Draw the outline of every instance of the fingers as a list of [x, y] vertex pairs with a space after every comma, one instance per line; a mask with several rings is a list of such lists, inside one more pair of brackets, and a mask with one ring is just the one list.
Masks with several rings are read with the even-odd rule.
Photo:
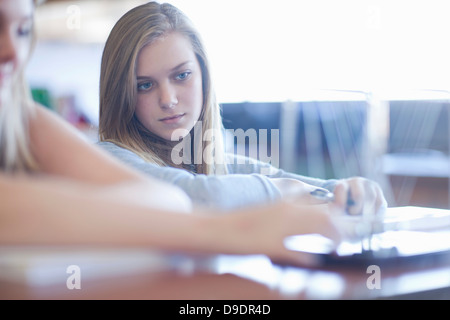
[[314, 233], [322, 235], [337, 243], [342, 242], [342, 234], [338, 228], [334, 218], [337, 213], [330, 210], [329, 206], [326, 205], [322, 206], [298, 206], [294, 207], [295, 211], [290, 212], [292, 216], [288, 218], [289, 223], [286, 227], [286, 235], [306, 234], [310, 234]]
[[[319, 234], [333, 241], [334, 245], [337, 246], [342, 240], [343, 234], [339, 228], [338, 228], [332, 212], [323, 206], [305, 206], [301, 207], [297, 206], [297, 211], [287, 219], [290, 221], [284, 236], [304, 234]], [[319, 255], [306, 252], [292, 250], [285, 248], [283, 242], [283, 248], [278, 250], [277, 254], [271, 255], [271, 260], [279, 264], [287, 263], [302, 266], [312, 267], [320, 265], [321, 261]]]
[[376, 214], [379, 215], [383, 215], [386, 210], [388, 205], [383, 193], [382, 189], [378, 186], [378, 188], [376, 188], [376, 199], [377, 197], [376, 206]]
[[311, 254], [304, 252], [297, 252], [289, 249], [286, 245], [286, 238], [293, 236], [305, 234], [320, 234], [334, 241], [340, 241], [341, 235], [333, 221], [327, 205], [322, 206], [318, 205], [313, 206], [309, 205], [299, 206], [285, 201], [281, 201], [273, 205], [267, 206], [261, 206], [254, 210], [245, 210], [238, 214], [224, 215], [219, 225], [231, 226], [226, 229], [222, 236], [225, 240], [230, 242], [235, 252], [246, 254], [264, 254], [278, 263], [284, 263], [307, 266], [318, 265], [317, 257]]
[[386, 207], [387, 204], [382, 191], [378, 184], [370, 180], [359, 177], [342, 180], [336, 185], [334, 193], [335, 193], [335, 205], [346, 210], [350, 215], [367, 214], [374, 214], [380, 211], [380, 208]]
[[347, 205], [346, 205], [348, 197], [349, 191], [349, 184], [343, 181], [340, 181], [336, 186], [334, 192], [335, 198], [334, 205], [339, 208], [346, 209]]
[[[265, 253], [274, 261], [278, 263], [286, 263], [307, 266], [312, 266], [320, 263], [318, 255], [290, 250], [284, 246], [284, 240], [287, 236], [306, 234], [319, 234], [331, 240], [337, 245], [347, 236], [345, 228], [339, 222], [339, 218], [346, 212], [352, 215], [371, 213], [375, 213], [387, 205], [381, 189], [376, 183], [364, 178], [357, 177], [339, 181], [334, 190], [334, 201], [332, 205], [327, 204], [310, 206], [311, 202], [294, 203], [290, 201], [284, 201], [276, 207], [266, 208], [258, 215], [265, 218], [259, 239], [255, 246]], [[302, 192], [312, 198], [311, 191], [318, 188], [305, 184], [295, 184], [297, 191], [297, 196]], [[288, 183], [292, 185], [290, 180], [275, 181], [282, 190]], [[278, 243], [273, 242], [274, 239], [278, 239]]]
[[274, 263], [283, 265], [284, 264], [294, 265], [306, 267], [315, 267], [321, 264], [320, 258], [317, 255], [305, 252], [295, 251], [284, 248], [280, 250], [279, 254], [270, 257]]

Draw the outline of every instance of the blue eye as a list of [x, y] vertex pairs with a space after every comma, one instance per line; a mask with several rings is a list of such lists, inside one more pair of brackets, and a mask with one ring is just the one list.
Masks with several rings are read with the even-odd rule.
[[150, 90], [153, 86], [153, 83], [151, 82], [146, 82], [138, 84], [138, 88], [137, 86], [138, 91], [146, 91]]
[[31, 20], [23, 23], [18, 27], [17, 31], [17, 35], [20, 37], [28, 37], [32, 32], [33, 24]]
[[18, 35], [21, 37], [26, 37], [30, 35], [31, 33], [31, 29], [20, 29], [22, 30], [18, 30]]
[[185, 80], [190, 76], [191, 72], [187, 71], [185, 72], [183, 72], [177, 75], [176, 78], [178, 80]]

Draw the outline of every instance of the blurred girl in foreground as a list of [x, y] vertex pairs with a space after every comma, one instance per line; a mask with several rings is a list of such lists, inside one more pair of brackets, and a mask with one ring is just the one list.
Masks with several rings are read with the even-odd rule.
[[307, 233], [319, 233], [337, 241], [340, 236], [327, 207], [315, 206], [299, 207], [284, 203], [238, 211], [233, 214], [215, 216], [206, 211], [193, 210], [190, 200], [183, 191], [173, 186], [143, 176], [128, 168], [88, 143], [71, 127], [55, 115], [31, 101], [28, 90], [23, 80], [23, 71], [32, 49], [33, 37], [33, 17], [35, 4], [34, 0], [0, 0], [0, 240], [0, 245], [13, 244], [68, 244], [91, 245], [141, 246], [181, 252], [247, 254], [265, 254], [276, 260], [297, 263], [308, 263], [310, 257], [286, 249], [282, 243], [286, 236]]

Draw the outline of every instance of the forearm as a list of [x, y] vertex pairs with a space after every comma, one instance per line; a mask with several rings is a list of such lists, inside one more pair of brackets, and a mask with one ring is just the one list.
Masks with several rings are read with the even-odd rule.
[[221, 176], [210, 176], [198, 175], [189, 179], [183, 179], [173, 183], [185, 191], [193, 201], [195, 203], [203, 206], [226, 211], [265, 203], [266, 204], [272, 203], [281, 198], [281, 195], [276, 187], [272, 184], [268, 178], [258, 175], [240, 175], [230, 174]]
[[182, 169], [167, 167], [162, 167], [145, 161], [134, 153], [109, 142], [99, 142], [100, 146], [127, 165], [148, 176], [158, 179], [179, 187], [187, 193], [194, 203], [202, 206], [229, 210], [246, 206], [264, 203], [269, 203], [281, 198], [277, 188], [270, 182], [268, 178], [260, 175], [244, 174], [232, 174], [219, 176], [209, 175], [195, 175]]
[[158, 245], [165, 243], [170, 247], [169, 237], [183, 236], [183, 222], [187, 215], [177, 213], [174, 209], [170, 210], [161, 209], [157, 204], [152, 208], [146, 203], [133, 204], [132, 199], [124, 199], [113, 193], [109, 195], [106, 189], [91, 186], [70, 184], [63, 181], [21, 178], [1, 178], [0, 183], [1, 196], [0, 207], [0, 243], [55, 244], [102, 244], [125, 245]]
[[106, 201], [96, 193], [96, 189], [50, 181], [22, 181], [18, 179], [4, 179], [0, 176], [0, 245], [56, 245], [123, 246], [152, 248], [172, 252], [215, 254], [265, 254], [276, 260], [300, 263], [310, 263], [295, 252], [285, 249], [283, 242], [286, 236], [307, 233], [317, 233], [334, 238], [338, 235], [328, 215], [317, 206], [296, 207], [284, 203], [274, 206], [264, 206], [226, 215], [212, 216], [206, 213], [184, 214], [150, 208], [140, 205], [133, 205], [128, 201]]
[[129, 181], [106, 186], [107, 187], [95, 187], [95, 194], [98, 199], [107, 202], [131, 203], [134, 206], [141, 206], [145, 208], [158, 209], [166, 211], [171, 211], [181, 213], [187, 213], [192, 212], [192, 203], [186, 193], [181, 189], [163, 182], [148, 178], [141, 181]]
[[273, 166], [271, 164], [256, 160], [251, 158], [234, 155], [229, 155], [229, 168], [231, 172], [243, 174], [259, 173], [267, 177], [272, 179], [277, 178], [284, 178], [297, 180], [314, 186], [328, 189], [329, 191], [333, 191], [334, 187], [338, 180], [330, 179], [329, 180], [310, 177], [288, 172]]

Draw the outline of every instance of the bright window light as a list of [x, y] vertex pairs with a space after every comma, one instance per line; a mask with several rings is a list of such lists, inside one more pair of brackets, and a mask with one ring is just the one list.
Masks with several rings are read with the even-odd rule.
[[[210, 57], [219, 103], [250, 101], [267, 102], [292, 100], [300, 101], [305, 97], [313, 97], [327, 89], [375, 93], [380, 99], [410, 99], [410, 92], [442, 92], [448, 97], [450, 86], [450, 22], [448, 15], [448, 0], [246, 0], [167, 0], [185, 12], [195, 24], [203, 37]], [[101, 53], [109, 31], [120, 16], [130, 9], [133, 3], [137, 5], [146, 1], [111, 1], [106, 8], [104, 1], [85, 1], [69, 1], [51, 6], [39, 13], [40, 24], [48, 33], [60, 35], [57, 41], [40, 40], [28, 69], [30, 84], [48, 88], [57, 95], [63, 92], [73, 92], [93, 122], [98, 116], [98, 87]], [[80, 29], [71, 30], [67, 28], [68, 6], [74, 4], [80, 8]], [[92, 27], [100, 21], [104, 24], [103, 28]]]
[[241, 101], [282, 101], [302, 97], [302, 91], [313, 89], [335, 89], [375, 91], [390, 98], [397, 92], [414, 89], [450, 90], [450, 20], [448, 16], [448, 1], [442, 0], [384, 0], [279, 0], [275, 1], [257, 0], [189, 0], [176, 0], [171, 2], [183, 10], [194, 21], [204, 38], [212, 60], [219, 99], [224, 102]]

